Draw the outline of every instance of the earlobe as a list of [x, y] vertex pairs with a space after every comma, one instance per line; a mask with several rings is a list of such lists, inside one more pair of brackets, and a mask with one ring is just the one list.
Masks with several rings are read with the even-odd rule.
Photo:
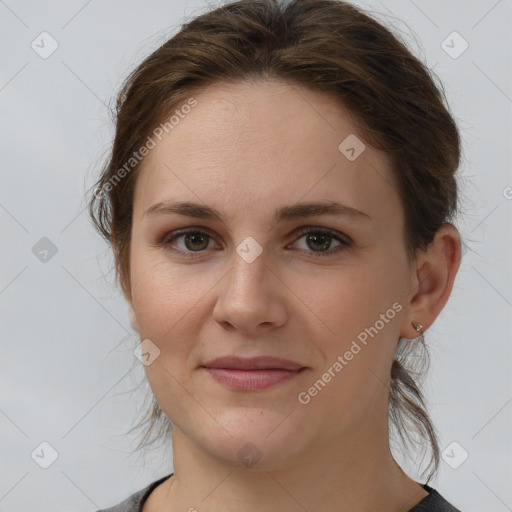
[[137, 321], [135, 312], [130, 302], [128, 307], [129, 311], [129, 315], [132, 328], [136, 331], [139, 332], [139, 329]]
[[450, 224], [443, 224], [436, 233], [434, 239], [425, 252], [420, 255], [415, 268], [408, 311], [403, 323], [401, 335], [408, 338], [414, 338], [418, 336], [418, 332], [414, 329], [414, 325], [421, 324], [424, 332], [432, 325], [448, 300], [460, 264], [461, 252], [460, 236], [456, 228]]
[[137, 321], [136, 315], [132, 303], [132, 298], [131, 285], [122, 280], [121, 286], [124, 297], [128, 304], [128, 310], [130, 321], [132, 327], [135, 331], [139, 332], [139, 327]]

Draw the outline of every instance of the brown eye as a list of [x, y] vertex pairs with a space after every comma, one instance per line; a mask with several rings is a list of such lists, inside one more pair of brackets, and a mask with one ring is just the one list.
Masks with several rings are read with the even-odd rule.
[[[300, 249], [313, 254], [314, 257], [328, 256], [338, 252], [349, 246], [351, 244], [338, 233], [330, 230], [317, 228], [305, 228], [300, 234], [298, 240], [305, 238], [305, 248], [300, 248]], [[338, 245], [333, 248], [332, 247], [333, 240], [337, 241]]]
[[209, 240], [209, 236], [201, 233], [192, 232], [180, 236], [184, 236], [184, 244], [187, 249], [192, 251], [203, 250], [207, 248]]
[[[293, 245], [297, 246], [297, 240], [304, 238], [304, 247], [297, 247], [301, 252], [305, 252], [315, 257], [331, 256], [345, 249], [351, 245], [350, 240], [339, 232], [317, 227], [306, 227], [299, 233], [298, 237]], [[209, 243], [214, 240], [212, 236], [204, 231], [196, 229], [187, 229], [174, 231], [165, 235], [159, 244], [171, 251], [189, 257], [200, 257], [207, 249], [212, 248]], [[336, 245], [333, 248], [333, 240]]]
[[175, 231], [165, 236], [161, 242], [161, 244], [170, 250], [181, 253], [199, 253], [204, 251], [209, 248], [209, 244], [212, 240], [212, 237], [207, 233], [197, 230], [182, 230], [180, 231]]

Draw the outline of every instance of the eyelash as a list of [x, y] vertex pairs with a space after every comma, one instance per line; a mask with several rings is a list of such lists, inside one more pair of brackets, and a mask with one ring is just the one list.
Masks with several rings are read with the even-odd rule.
[[[318, 258], [331, 256], [351, 246], [350, 242], [344, 238], [342, 238], [338, 232], [325, 228], [310, 226], [304, 226], [298, 233], [295, 242], [304, 236], [311, 233], [316, 234], [328, 235], [341, 243], [338, 247], [324, 251], [317, 252], [313, 251], [304, 251], [308, 253], [311, 253], [313, 258]], [[193, 259], [202, 257], [202, 253], [206, 251], [184, 251], [180, 249], [176, 249], [171, 246], [171, 243], [182, 236], [189, 234], [199, 234], [208, 236], [211, 240], [213, 237], [208, 233], [195, 228], [188, 228], [185, 229], [173, 231], [164, 235], [158, 244], [173, 252], [180, 254], [184, 254], [191, 255], [186, 257]]]

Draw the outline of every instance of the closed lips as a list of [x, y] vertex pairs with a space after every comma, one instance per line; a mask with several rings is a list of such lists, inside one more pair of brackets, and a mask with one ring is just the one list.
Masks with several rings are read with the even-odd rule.
[[227, 356], [223, 357], [219, 357], [202, 365], [207, 368], [229, 369], [236, 370], [245, 370], [249, 371], [254, 370], [282, 370], [297, 371], [305, 368], [305, 366], [290, 360], [268, 356], [262, 356], [250, 358], [241, 358], [233, 356]]
[[232, 356], [224, 356], [208, 362], [202, 366], [212, 379], [224, 387], [232, 391], [239, 392], [256, 392], [263, 391], [288, 382], [306, 370], [306, 367], [296, 362], [280, 358], [269, 356], [261, 356], [249, 358], [243, 358]]

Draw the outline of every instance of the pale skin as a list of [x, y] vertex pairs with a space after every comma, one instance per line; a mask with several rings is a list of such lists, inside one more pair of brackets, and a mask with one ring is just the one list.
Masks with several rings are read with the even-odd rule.
[[[130, 283], [123, 288], [129, 304], [132, 324], [143, 340], [149, 338], [162, 352], [145, 370], [157, 402], [173, 423], [174, 476], [156, 488], [144, 504], [144, 512], [168, 511], [249, 512], [298, 511], [407, 512], [429, 493], [401, 470], [390, 453], [387, 428], [390, 370], [399, 337], [417, 338], [413, 324], [421, 323], [425, 332], [440, 313], [449, 297], [460, 262], [459, 232], [450, 224], [441, 225], [432, 244], [409, 268], [404, 245], [404, 213], [396, 191], [387, 155], [366, 144], [366, 149], [352, 162], [337, 148], [349, 134], [359, 134], [348, 112], [329, 95], [271, 80], [254, 83], [218, 83], [193, 95], [199, 104], [147, 155], [136, 184], [130, 256]], [[291, 359], [309, 368], [299, 376], [266, 390], [234, 391], [213, 380], [200, 366], [209, 359], [230, 354], [245, 357], [269, 355]], [[356, 355], [307, 405], [298, 402], [298, 393], [307, 390], [348, 349], [361, 331], [373, 325], [395, 302], [403, 306]], [[283, 206], [332, 200], [362, 211], [371, 218], [322, 214], [275, 222], [274, 211]], [[143, 214], [150, 206], [162, 201], [189, 201], [218, 210], [223, 219], [196, 218], [174, 213]], [[262, 253], [249, 264], [235, 250], [249, 236], [260, 245]], [[311, 242], [298, 228], [329, 229], [351, 245], [345, 246], [333, 236]], [[261, 458], [249, 468], [236, 455], [247, 442], [256, 446]], [[183, 228], [195, 228], [197, 238], [183, 236], [159, 245], [164, 236]]]

